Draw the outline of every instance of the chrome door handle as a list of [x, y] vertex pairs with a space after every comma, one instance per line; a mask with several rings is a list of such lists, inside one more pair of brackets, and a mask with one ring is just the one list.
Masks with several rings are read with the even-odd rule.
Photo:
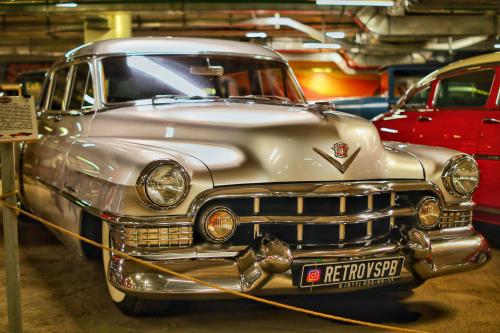
[[488, 124], [500, 124], [500, 120], [499, 119], [491, 118], [484, 118], [483, 121], [483, 123]]
[[428, 122], [433, 120], [432, 119], [431, 117], [424, 116], [420, 116], [418, 119], [418, 120], [424, 122], [424, 121]]

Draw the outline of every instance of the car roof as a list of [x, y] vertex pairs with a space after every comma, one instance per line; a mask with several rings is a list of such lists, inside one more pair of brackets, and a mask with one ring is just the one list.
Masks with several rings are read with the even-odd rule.
[[433, 80], [437, 77], [452, 71], [463, 68], [467, 68], [477, 66], [488, 64], [500, 63], [500, 52], [494, 52], [496, 53], [491, 53], [473, 57], [457, 61], [443, 67], [431, 73], [422, 79], [417, 85], [418, 86], [424, 85]]
[[188, 54], [219, 53], [240, 55], [273, 58], [280, 60], [285, 60], [282, 56], [270, 48], [251, 43], [225, 40], [202, 38], [162, 37], [141, 37], [137, 38], [126, 38], [103, 40], [85, 44], [67, 52], [65, 56], [67, 60], [75, 58], [97, 55], [122, 54]]

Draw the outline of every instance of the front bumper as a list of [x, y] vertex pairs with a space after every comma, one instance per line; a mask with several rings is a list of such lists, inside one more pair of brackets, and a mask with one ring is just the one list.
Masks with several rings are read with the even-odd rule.
[[[235, 291], [257, 294], [280, 294], [325, 293], [373, 288], [373, 286], [342, 289], [327, 287], [299, 288], [293, 284], [292, 271], [294, 266], [320, 261], [324, 263], [331, 262], [401, 256], [405, 256], [405, 263], [401, 273], [401, 278], [388, 284], [409, 284], [441, 275], [474, 269], [484, 265], [490, 258], [490, 248], [485, 238], [471, 227], [437, 232], [424, 232], [413, 229], [408, 233], [408, 239], [401, 243], [389, 244], [348, 249], [339, 249], [324, 251], [289, 250], [286, 244], [278, 240], [267, 239], [265, 244], [249, 248], [233, 257], [225, 258], [214, 258], [180, 259], [164, 261], [151, 261], [155, 264]], [[183, 280], [142, 266], [132, 261], [112, 255], [109, 265], [109, 281], [117, 288], [127, 294], [143, 298], [165, 299], [217, 297], [222, 298], [226, 296], [223, 292], [187, 280]]]

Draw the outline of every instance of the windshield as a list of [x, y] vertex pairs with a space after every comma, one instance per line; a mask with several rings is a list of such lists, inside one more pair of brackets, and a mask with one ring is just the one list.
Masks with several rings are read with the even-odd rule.
[[135, 56], [115, 56], [102, 59], [102, 64], [104, 76], [104, 103], [116, 103], [127, 102], [144, 99], [154, 99], [160, 96], [176, 96], [216, 98], [253, 98], [257, 101], [262, 100], [272, 101], [278, 103], [305, 103], [304, 99], [300, 89], [292, 78], [289, 68], [285, 63], [245, 57], [206, 55], [139, 55]]

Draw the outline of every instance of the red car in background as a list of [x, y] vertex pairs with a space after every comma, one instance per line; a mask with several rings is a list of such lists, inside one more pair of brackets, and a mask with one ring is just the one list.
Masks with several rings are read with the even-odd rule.
[[474, 195], [477, 205], [474, 212], [476, 220], [500, 224], [500, 101], [499, 93], [500, 79], [500, 52], [467, 59], [450, 64], [430, 74], [409, 90], [399, 101], [395, 110], [375, 117], [373, 121], [383, 140], [407, 142], [426, 145], [440, 146], [458, 150], [474, 156], [480, 168], [481, 176], [480, 184]]

